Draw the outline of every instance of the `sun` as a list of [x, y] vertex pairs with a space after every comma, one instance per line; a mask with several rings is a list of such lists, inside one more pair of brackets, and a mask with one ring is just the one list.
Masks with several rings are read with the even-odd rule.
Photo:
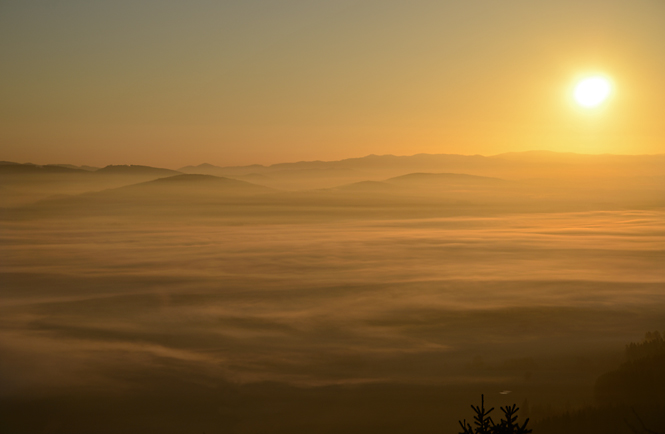
[[607, 100], [610, 95], [612, 90], [612, 86], [610, 82], [607, 78], [600, 76], [591, 76], [593, 77], [588, 77], [578, 82], [574, 90], [574, 97], [577, 103], [583, 107], [588, 108], [597, 107]]

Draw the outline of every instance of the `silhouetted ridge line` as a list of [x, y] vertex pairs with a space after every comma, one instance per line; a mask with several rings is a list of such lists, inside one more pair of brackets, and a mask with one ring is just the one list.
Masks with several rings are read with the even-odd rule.
[[21, 174], [38, 174], [83, 174], [90, 173], [90, 171], [73, 167], [66, 167], [62, 165], [45, 165], [43, 166], [30, 163], [20, 164], [22, 163], [2, 162], [0, 164], [0, 175], [4, 174], [8, 175]]
[[179, 174], [177, 175], [160, 178], [120, 188], [125, 188], [154, 185], [197, 185], [234, 187], [245, 187], [258, 188], [264, 190], [273, 190], [272, 188], [266, 187], [248, 182], [231, 178], [202, 174]]
[[541, 150], [533, 150], [521, 152], [510, 152], [490, 156], [453, 154], [435, 154], [421, 153], [412, 155], [400, 156], [389, 154], [380, 155], [372, 154], [362, 157], [356, 157], [329, 161], [317, 160], [277, 163], [271, 165], [221, 166], [204, 163], [197, 166], [185, 166], [178, 170], [184, 171], [195, 169], [223, 169], [232, 170], [253, 168], [266, 170], [289, 169], [298, 167], [321, 168], [327, 167], [339, 168], [384, 167], [413, 163], [421, 164], [426, 162], [438, 164], [454, 162], [495, 162], [502, 159], [506, 162], [540, 162], [544, 159], [551, 163], [564, 163], [576, 160], [587, 162], [595, 160], [601, 161], [614, 160], [636, 160], [648, 158], [665, 158], [665, 154], [643, 155], [601, 154], [584, 154], [568, 152], [560, 152]]
[[161, 175], [170, 175], [181, 174], [181, 172], [169, 169], [150, 167], [152, 166], [132, 165], [110, 165], [93, 172], [99, 174], [120, 174]]
[[436, 180], [465, 181], [496, 182], [508, 182], [500, 178], [454, 173], [411, 173], [388, 179], [387, 182], [404, 181], [421, 181]]
[[182, 174], [163, 178], [159, 178], [151, 181], [147, 181], [146, 183], [159, 183], [182, 182], [215, 182], [221, 180], [232, 181], [232, 179], [222, 177], [218, 177], [213, 175], [199, 174]]
[[96, 171], [100, 169], [99, 167], [90, 166], [86, 165], [78, 166], [70, 164], [49, 164], [48, 167], [60, 167], [87, 171], [92, 172]]

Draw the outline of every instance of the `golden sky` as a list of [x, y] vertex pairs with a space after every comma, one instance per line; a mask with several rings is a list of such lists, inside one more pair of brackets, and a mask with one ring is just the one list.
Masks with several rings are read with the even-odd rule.
[[[279, 0], [214, 1], [210, 0], [55, 1], [1, 1], [0, 15], [0, 160], [37, 163], [106, 164], [144, 164], [174, 168], [203, 162], [230, 165], [321, 159], [328, 160], [375, 154], [455, 153], [484, 155], [535, 149], [572, 152], [640, 154], [665, 152], [665, 3], [661, 0], [456, 1], [334, 0]], [[581, 109], [571, 101], [575, 81], [594, 72], [610, 76], [615, 86], [611, 99], [598, 109]]]

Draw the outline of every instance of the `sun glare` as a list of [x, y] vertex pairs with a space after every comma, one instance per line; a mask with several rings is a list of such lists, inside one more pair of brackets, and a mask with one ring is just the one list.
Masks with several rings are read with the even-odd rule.
[[592, 76], [584, 79], [577, 83], [574, 90], [574, 97], [577, 103], [582, 106], [588, 108], [596, 107], [606, 101], [612, 91], [610, 81], [606, 78], [599, 76]]

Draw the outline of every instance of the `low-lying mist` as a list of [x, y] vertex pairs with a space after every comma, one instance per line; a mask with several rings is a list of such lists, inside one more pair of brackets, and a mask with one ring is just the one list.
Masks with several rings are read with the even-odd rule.
[[52, 198], [2, 211], [0, 281], [0, 425], [12, 432], [231, 432], [235, 433], [338, 432], [457, 432], [457, 423], [483, 392], [491, 405], [527, 404], [533, 420], [594, 403], [593, 388], [598, 377], [622, 363], [624, 346], [665, 323], [665, 212], [657, 193], [646, 198], [606, 192], [589, 201], [592, 190], [552, 188], [487, 177], [415, 176], [342, 186], [333, 189], [286, 192], [237, 180], [195, 175], [178, 176], [74, 196]]

